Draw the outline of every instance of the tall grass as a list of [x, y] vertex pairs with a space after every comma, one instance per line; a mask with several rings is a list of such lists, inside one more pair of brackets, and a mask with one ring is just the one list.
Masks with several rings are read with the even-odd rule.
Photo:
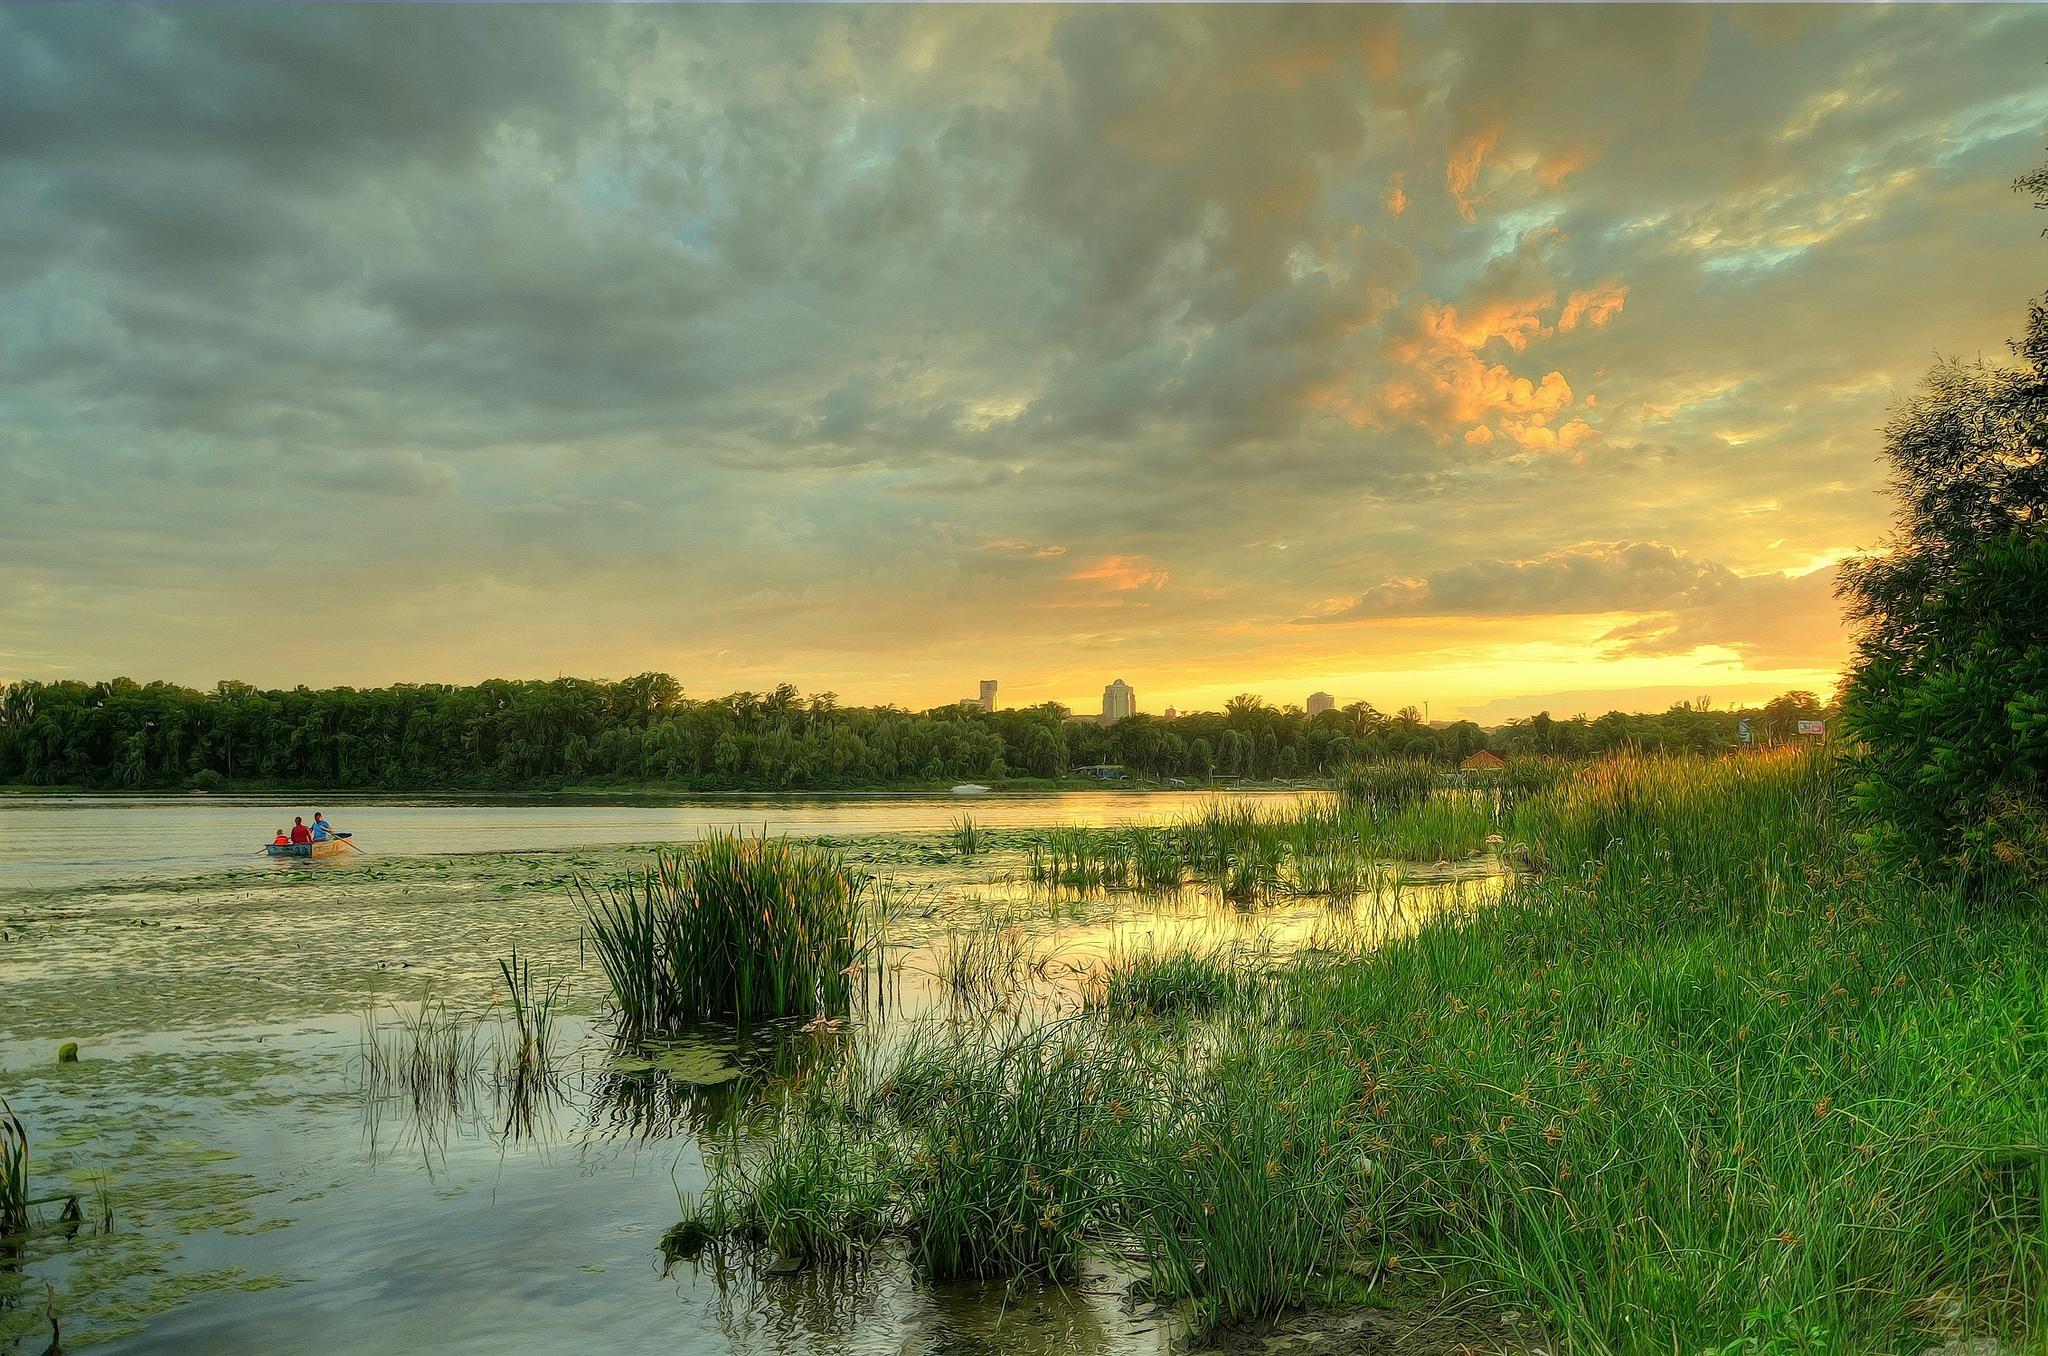
[[1207, 949], [1141, 953], [1113, 960], [1084, 996], [1085, 1006], [1123, 1016], [1182, 1017], [1207, 1015], [1223, 1007], [1250, 982], [1253, 972], [1252, 958], [1241, 948], [1219, 945]]
[[377, 1096], [403, 1096], [417, 1108], [454, 1110], [463, 1104], [465, 1092], [484, 1069], [482, 1033], [479, 1024], [450, 1009], [428, 986], [415, 1006], [395, 1008], [392, 1022], [382, 1021], [375, 1007], [365, 1013], [360, 1043], [360, 1057], [365, 1089]]
[[[82, 1218], [79, 1195], [71, 1192], [60, 1192], [38, 1198], [31, 1194], [30, 1161], [30, 1140], [25, 1123], [4, 1098], [0, 1098], [0, 1239], [14, 1249], [35, 1224], [35, 1207], [63, 1202], [63, 1220], [75, 1226]], [[112, 1215], [110, 1206], [103, 1215], [110, 1227]]]
[[1382, 857], [1424, 862], [1458, 860], [1482, 851], [1498, 826], [1491, 797], [1467, 791], [1450, 791], [1431, 797], [1412, 801], [1383, 819], [1375, 820], [1364, 832], [1374, 853]]
[[1555, 1349], [1628, 1355], [1919, 1352], [1948, 1339], [2039, 1337], [2048, 1321], [2048, 913], [2020, 891], [1987, 905], [1868, 870], [1840, 816], [1825, 761], [1792, 752], [1725, 760], [1612, 758], [1515, 806], [1513, 834], [1551, 869], [1518, 877], [1491, 909], [1441, 917], [1367, 955], [1308, 955], [1219, 999], [1203, 1029], [1128, 1021], [1134, 1011], [1209, 984], [1129, 979], [1132, 999], [1053, 1026], [926, 1038], [870, 1096], [850, 1098], [836, 1118], [843, 1148], [881, 1177], [873, 1230], [903, 1232], [932, 1275], [1068, 1274], [1089, 1245], [1138, 1255], [1154, 1296], [1185, 1300], [1208, 1322], [1255, 1316], [1416, 1269], [1541, 1318]]
[[638, 1041], [678, 1031], [711, 1017], [753, 1018], [846, 1012], [881, 930], [881, 911], [869, 878], [852, 870], [832, 850], [776, 838], [717, 833], [677, 855], [665, 855], [617, 888], [578, 886], [586, 911], [586, 934], [612, 987], [622, 1037]]
[[30, 1203], [28, 1170], [29, 1141], [25, 1125], [4, 1099], [0, 1099], [0, 1237], [10, 1237], [24, 1233], [28, 1230]]
[[1411, 805], [1428, 799], [1446, 776], [1440, 766], [1427, 760], [1413, 759], [1394, 759], [1355, 765], [1340, 772], [1336, 779], [1339, 800], [1347, 810], [1377, 820], [1389, 818]]
[[954, 817], [948, 836], [951, 845], [963, 855], [972, 856], [986, 849], [988, 845], [988, 832], [976, 823], [970, 814]]

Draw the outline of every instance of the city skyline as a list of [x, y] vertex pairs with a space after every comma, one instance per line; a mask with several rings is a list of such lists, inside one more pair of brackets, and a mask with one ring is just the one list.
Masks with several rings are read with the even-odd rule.
[[1002, 671], [1007, 702], [1089, 709], [1108, 671], [1185, 708], [1215, 709], [1238, 691], [1327, 691], [1491, 722], [1538, 709], [1639, 709], [1831, 689], [1848, 650], [1833, 589], [1838, 562], [1885, 539], [1878, 427], [1938, 355], [2001, 357], [2039, 265], [2038, 219], [2009, 186], [2041, 159], [2043, 9], [1408, 8], [507, 10], [13, 7], [0, 12], [0, 80], [11, 92], [0, 319], [0, 678], [234, 680], [285, 687], [671, 671], [699, 695], [793, 684], [859, 703], [944, 704], [967, 671]]

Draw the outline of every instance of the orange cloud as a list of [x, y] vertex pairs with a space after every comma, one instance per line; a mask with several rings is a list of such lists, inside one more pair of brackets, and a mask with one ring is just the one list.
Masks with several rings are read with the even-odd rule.
[[1403, 184], [1403, 175], [1397, 172], [1391, 179], [1381, 198], [1383, 206], [1390, 216], [1399, 217], [1405, 211], [1408, 201]]
[[1473, 192], [1481, 168], [1486, 158], [1497, 146], [1505, 129], [1505, 119], [1496, 119], [1484, 127], [1465, 137], [1451, 148], [1446, 164], [1446, 182], [1461, 215], [1467, 220], [1475, 218], [1478, 196]]
[[1596, 328], [1604, 325], [1622, 310], [1629, 290], [1625, 284], [1609, 281], [1570, 294], [1558, 319], [1557, 330], [1569, 332], [1582, 324]]
[[1111, 592], [1125, 592], [1145, 589], [1162, 590], [1168, 581], [1169, 571], [1155, 567], [1144, 555], [1110, 555], [1091, 565], [1068, 573], [1065, 577], [1070, 582], [1093, 584]]
[[1031, 558], [1054, 558], [1065, 554], [1066, 546], [1054, 544], [1035, 544], [1013, 537], [991, 539], [982, 546], [982, 551], [1013, 556]]

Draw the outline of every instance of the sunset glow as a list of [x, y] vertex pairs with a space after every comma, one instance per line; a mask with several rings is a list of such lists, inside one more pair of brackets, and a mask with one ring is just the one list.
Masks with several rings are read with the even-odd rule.
[[[1836, 560], [1880, 544], [1887, 515], [1875, 430], [1937, 355], [1997, 355], [2039, 273], [2038, 223], [2009, 185], [2042, 158], [2048, 11], [1986, 8], [960, 9], [11, 9], [1, 13], [0, 205], [0, 680], [134, 677], [317, 685], [671, 671], [694, 697], [788, 682], [855, 702], [932, 706], [999, 676], [1005, 704], [1095, 707], [1109, 678], [1128, 678], [1143, 710], [1214, 708], [1241, 690], [1298, 705], [1310, 691], [1482, 720], [1831, 689], [1847, 651], [1832, 588]], [[320, 626], [269, 625], [278, 611], [346, 599]]]

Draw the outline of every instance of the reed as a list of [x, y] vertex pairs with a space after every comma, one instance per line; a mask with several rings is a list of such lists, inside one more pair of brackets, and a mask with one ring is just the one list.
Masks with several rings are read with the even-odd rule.
[[975, 822], [971, 816], [963, 814], [954, 818], [947, 839], [955, 850], [965, 856], [972, 856], [987, 849], [989, 833]]
[[577, 886], [586, 911], [585, 931], [612, 988], [622, 1038], [638, 1041], [681, 1031], [711, 1017], [756, 1018], [846, 1012], [883, 928], [882, 911], [870, 878], [853, 871], [830, 849], [762, 836], [715, 834], [677, 855], [666, 855], [618, 887]]
[[1421, 862], [1458, 860], [1482, 852], [1499, 825], [1491, 795], [1455, 789], [1409, 803], [1387, 817], [1373, 821], [1364, 831], [1375, 856]]
[[1221, 1008], [1252, 982], [1254, 971], [1243, 949], [1221, 945], [1207, 949], [1138, 954], [1113, 961], [1085, 996], [1085, 1007], [1124, 1016], [1179, 1017], [1203, 1017]]
[[1429, 799], [1444, 778], [1443, 770], [1431, 761], [1415, 759], [1396, 759], [1354, 765], [1342, 771], [1336, 778], [1338, 798], [1345, 809], [1377, 821], [1390, 818], [1412, 805]]
[[25, 1125], [4, 1098], [0, 1098], [0, 1237], [10, 1237], [26, 1233], [30, 1224], [29, 1163], [29, 1140]]
[[[0, 1240], [7, 1241], [9, 1250], [18, 1251], [20, 1241], [35, 1225], [35, 1207], [63, 1203], [62, 1219], [68, 1224], [76, 1226], [83, 1218], [79, 1196], [73, 1192], [59, 1192], [38, 1198], [31, 1194], [30, 1161], [30, 1139], [25, 1124], [4, 1097], [0, 1097]], [[110, 1228], [112, 1216], [109, 1206], [102, 1216]]]
[[416, 1006], [394, 1008], [391, 1021], [384, 1021], [374, 1007], [365, 1013], [359, 1051], [365, 1089], [376, 1096], [403, 1096], [419, 1108], [457, 1109], [484, 1068], [482, 1033], [478, 1023], [450, 1009], [428, 986]]

